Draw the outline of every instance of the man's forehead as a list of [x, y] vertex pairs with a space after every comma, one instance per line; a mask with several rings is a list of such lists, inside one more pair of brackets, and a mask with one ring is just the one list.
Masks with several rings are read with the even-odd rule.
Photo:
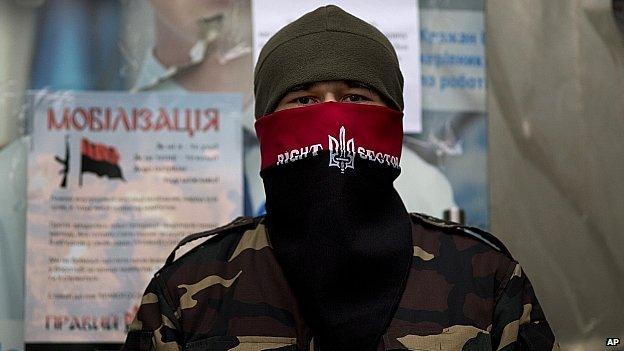
[[363, 83], [357, 81], [347, 80], [333, 80], [331, 81], [325, 81], [311, 82], [294, 86], [288, 90], [288, 92], [305, 91], [317, 89], [334, 88], [332, 89], [349, 88], [353, 88], [372, 89], [371, 87]]

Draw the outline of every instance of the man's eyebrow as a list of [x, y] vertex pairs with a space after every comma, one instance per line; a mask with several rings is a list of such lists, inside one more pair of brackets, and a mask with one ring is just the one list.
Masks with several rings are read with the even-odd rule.
[[[310, 82], [307, 83], [296, 85], [287, 90], [284, 94], [285, 96], [290, 93], [301, 91], [305, 91], [310, 89], [314, 87], [314, 86], [320, 82]], [[357, 81], [350, 80], [346, 80], [345, 83], [349, 88], [359, 88], [368, 90], [373, 92], [377, 92], [374, 88], [367, 84]]]

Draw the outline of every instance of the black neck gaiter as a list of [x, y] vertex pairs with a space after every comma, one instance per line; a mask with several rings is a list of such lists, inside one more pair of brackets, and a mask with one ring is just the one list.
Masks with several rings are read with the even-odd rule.
[[280, 111], [260, 118], [256, 123], [262, 156], [262, 172], [266, 195], [266, 223], [271, 245], [315, 338], [315, 343], [322, 351], [341, 350], [375, 350], [397, 307], [403, 292], [413, 253], [409, 215], [392, 183], [400, 173], [399, 163], [402, 137], [402, 113], [380, 106], [331, 102], [306, 107]]

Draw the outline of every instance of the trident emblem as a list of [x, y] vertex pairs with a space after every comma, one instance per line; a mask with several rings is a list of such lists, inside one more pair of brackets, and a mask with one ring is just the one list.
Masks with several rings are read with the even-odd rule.
[[339, 140], [329, 135], [328, 134], [329, 142], [329, 147], [330, 153], [329, 166], [335, 166], [340, 168], [342, 173], [344, 173], [345, 169], [350, 168], [354, 169], [355, 151], [354, 139], [353, 138], [346, 141], [346, 134], [345, 127], [341, 126], [339, 134]]

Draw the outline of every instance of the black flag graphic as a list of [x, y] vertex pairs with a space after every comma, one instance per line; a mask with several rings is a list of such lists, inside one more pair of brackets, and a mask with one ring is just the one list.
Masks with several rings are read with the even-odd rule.
[[79, 178], [79, 185], [82, 186], [82, 174], [85, 172], [95, 173], [99, 176], [103, 176], [105, 175], [110, 178], [119, 178], [125, 181], [123, 177], [122, 171], [118, 163], [120, 159], [120, 155], [116, 148], [114, 147], [103, 144], [93, 143], [83, 137], [81, 144], [81, 170]]

